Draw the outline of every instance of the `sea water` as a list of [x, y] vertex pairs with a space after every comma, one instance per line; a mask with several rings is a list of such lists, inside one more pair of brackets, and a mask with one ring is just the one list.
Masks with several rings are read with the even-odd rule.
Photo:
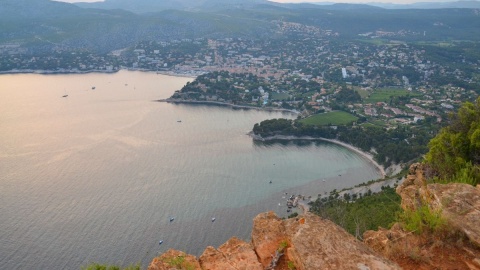
[[379, 177], [377, 170], [361, 156], [335, 144], [311, 141], [255, 143], [247, 134], [255, 124], [266, 119], [297, 117], [289, 113], [231, 109], [227, 107], [161, 103], [154, 100], [166, 98], [193, 78], [167, 76], [143, 72], [122, 71], [112, 74], [43, 75], [33, 74], [0, 75], [0, 269], [76, 269], [93, 262], [116, 264], [124, 266], [140, 262], [145, 266], [160, 252], [173, 247], [198, 256], [208, 244], [217, 247], [234, 235], [248, 242], [253, 218], [259, 212], [272, 210], [286, 217], [286, 193], [316, 197], [332, 190], [348, 187]]

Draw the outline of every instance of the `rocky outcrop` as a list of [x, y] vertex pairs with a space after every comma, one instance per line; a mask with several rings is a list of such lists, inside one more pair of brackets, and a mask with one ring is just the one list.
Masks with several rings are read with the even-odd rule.
[[293, 261], [299, 270], [322, 269], [400, 269], [397, 265], [381, 257], [333, 222], [323, 219], [316, 215], [311, 213], [306, 213], [301, 219], [289, 219], [285, 221], [286, 234], [291, 245], [287, 250], [288, 259]]
[[480, 247], [480, 226], [477, 225], [480, 223], [480, 186], [474, 187], [470, 185], [457, 183], [443, 184], [427, 184], [424, 175], [424, 167], [420, 164], [413, 164], [410, 168], [408, 178], [397, 188], [397, 192], [402, 198], [402, 208], [413, 210], [422, 205], [428, 205], [432, 210], [440, 212], [443, 217], [453, 229], [461, 232], [467, 236], [469, 240]]
[[202, 269], [196, 257], [177, 250], [171, 249], [164, 253], [160, 256], [153, 259], [148, 268], [148, 270], [164, 270], [181, 269], [198, 270], [202, 270]]
[[267, 267], [270, 263], [272, 259], [272, 256], [275, 252], [280, 246], [281, 242], [287, 240], [287, 236], [285, 230], [285, 226], [283, 220], [282, 220], [272, 212], [266, 212], [268, 213], [263, 213], [256, 216], [253, 221], [252, 236], [252, 243], [254, 247], [259, 260], [263, 267]]
[[413, 164], [406, 179], [396, 190], [402, 199], [401, 205], [403, 209], [415, 210], [422, 206], [427, 206], [430, 210], [440, 214], [446, 224], [441, 230], [421, 235], [405, 231], [400, 224], [394, 224], [390, 230], [381, 228], [377, 231], [368, 231], [363, 234], [364, 242], [376, 251], [395, 261], [405, 268], [426, 269], [480, 269], [480, 225], [480, 188], [465, 184], [452, 183], [448, 184], [427, 184], [424, 174], [424, 168], [422, 164]]
[[[217, 249], [209, 246], [200, 257], [195, 266], [205, 270], [262, 270], [268, 268], [276, 251], [281, 251], [282, 255], [275, 267], [269, 269], [286, 270], [294, 266], [298, 270], [335, 269], [401, 269], [395, 263], [383, 258], [335, 224], [316, 215], [310, 213], [306, 213], [298, 218], [294, 218], [285, 220], [281, 219], [272, 212], [260, 214], [254, 218], [251, 244], [245, 242], [236, 238], [231, 239]], [[171, 268], [162, 268], [166, 263], [172, 261], [168, 256], [186, 256], [170, 251], [151, 262], [148, 270], [179, 269], [188, 269], [186, 268]]]
[[390, 230], [381, 228], [377, 231], [367, 231], [364, 235], [364, 242], [360, 242], [337, 225], [314, 214], [306, 213], [296, 218], [282, 220], [272, 212], [262, 213], [254, 218], [251, 239], [251, 244], [236, 238], [231, 239], [217, 249], [209, 246], [198, 259], [179, 251], [171, 250], [153, 260], [148, 269], [153, 270], [191, 269], [214, 270], [251, 270], [274, 269], [278, 270], [357, 269], [417, 269], [480, 269], [480, 225], [480, 188], [462, 184], [427, 184], [424, 175], [424, 167], [420, 164], [414, 164], [410, 168], [407, 178], [396, 190], [402, 198], [402, 208], [414, 210], [423, 205], [441, 214], [448, 224], [448, 228], [439, 234], [421, 235], [405, 231], [400, 224], [394, 224]]
[[263, 270], [262, 266], [258, 260], [252, 245], [241, 240], [235, 237], [233, 237], [224, 244], [220, 246], [218, 250], [210, 246], [204, 251], [199, 260], [200, 264], [204, 270], [213, 270], [217, 269], [232, 270]]

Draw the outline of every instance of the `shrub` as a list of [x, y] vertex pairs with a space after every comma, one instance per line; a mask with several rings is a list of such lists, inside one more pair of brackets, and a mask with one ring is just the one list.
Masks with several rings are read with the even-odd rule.
[[164, 262], [169, 265], [169, 266], [174, 267], [177, 269], [188, 270], [193, 270], [195, 267], [190, 263], [185, 260], [185, 256], [177, 256], [175, 257], [166, 259]]
[[446, 224], [446, 220], [441, 216], [441, 211], [434, 211], [430, 209], [427, 205], [423, 205], [415, 210], [410, 210], [408, 209], [399, 215], [399, 222], [403, 224], [404, 228], [409, 231], [414, 232], [418, 234], [422, 234], [424, 232], [436, 232], [443, 228]]
[[[114, 265], [107, 265], [95, 263], [92, 263], [92, 264], [85, 266], [87, 267], [82, 267], [82, 270], [121, 270], [122, 268], [118, 266]], [[140, 270], [141, 268], [140, 263], [139, 263], [135, 265], [131, 265], [125, 268], [122, 269], [124, 270]]]

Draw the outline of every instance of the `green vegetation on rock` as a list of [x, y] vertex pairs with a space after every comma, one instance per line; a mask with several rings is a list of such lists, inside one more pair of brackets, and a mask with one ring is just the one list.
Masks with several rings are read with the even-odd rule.
[[435, 232], [446, 226], [446, 221], [441, 215], [441, 211], [437, 211], [430, 209], [428, 205], [425, 204], [414, 210], [406, 209], [403, 213], [399, 214], [398, 220], [403, 226], [407, 231], [413, 232], [417, 234], [421, 234], [425, 232]]
[[113, 265], [109, 265], [94, 263], [91, 264], [85, 267], [82, 267], [82, 270], [139, 270], [141, 269], [140, 264], [135, 265], [131, 265], [127, 267], [123, 268], [119, 266]]
[[325, 197], [316, 201], [312, 205], [311, 210], [322, 217], [329, 219], [342, 227], [350, 233], [360, 238], [366, 230], [377, 230], [379, 226], [389, 228], [393, 222], [395, 222], [397, 213], [401, 211], [400, 204], [401, 199], [399, 195], [395, 193], [395, 189], [387, 187], [381, 192], [373, 194], [369, 192], [362, 196], [357, 194], [347, 195], [348, 193], [341, 199], [337, 192], [332, 192], [329, 197]]
[[426, 163], [430, 169], [430, 176], [439, 182], [457, 182], [475, 185], [480, 182], [480, 98], [478, 98], [475, 103], [467, 102], [460, 108], [457, 114], [452, 114], [451, 117], [450, 125], [442, 129], [438, 135], [429, 142], [429, 151], [425, 158]]

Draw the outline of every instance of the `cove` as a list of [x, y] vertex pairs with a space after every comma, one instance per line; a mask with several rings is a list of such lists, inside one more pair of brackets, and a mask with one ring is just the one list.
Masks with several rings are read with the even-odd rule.
[[112, 74], [45, 75], [31, 74], [0, 75], [0, 195], [1, 199], [0, 210], [0, 264], [6, 268], [75, 269], [92, 262], [110, 263], [125, 265], [140, 262], [145, 266], [160, 252], [173, 247], [198, 256], [207, 245], [218, 246], [234, 235], [248, 241], [253, 217], [260, 212], [271, 210], [286, 216], [285, 193], [311, 196], [352, 186], [379, 177], [377, 170], [367, 160], [345, 148], [331, 143], [315, 141], [275, 142], [255, 142], [247, 134], [255, 123], [272, 118], [295, 118], [293, 114], [252, 110], [235, 110], [224, 107], [161, 103], [153, 100], [164, 99], [193, 79], [130, 71], [122, 71]]

